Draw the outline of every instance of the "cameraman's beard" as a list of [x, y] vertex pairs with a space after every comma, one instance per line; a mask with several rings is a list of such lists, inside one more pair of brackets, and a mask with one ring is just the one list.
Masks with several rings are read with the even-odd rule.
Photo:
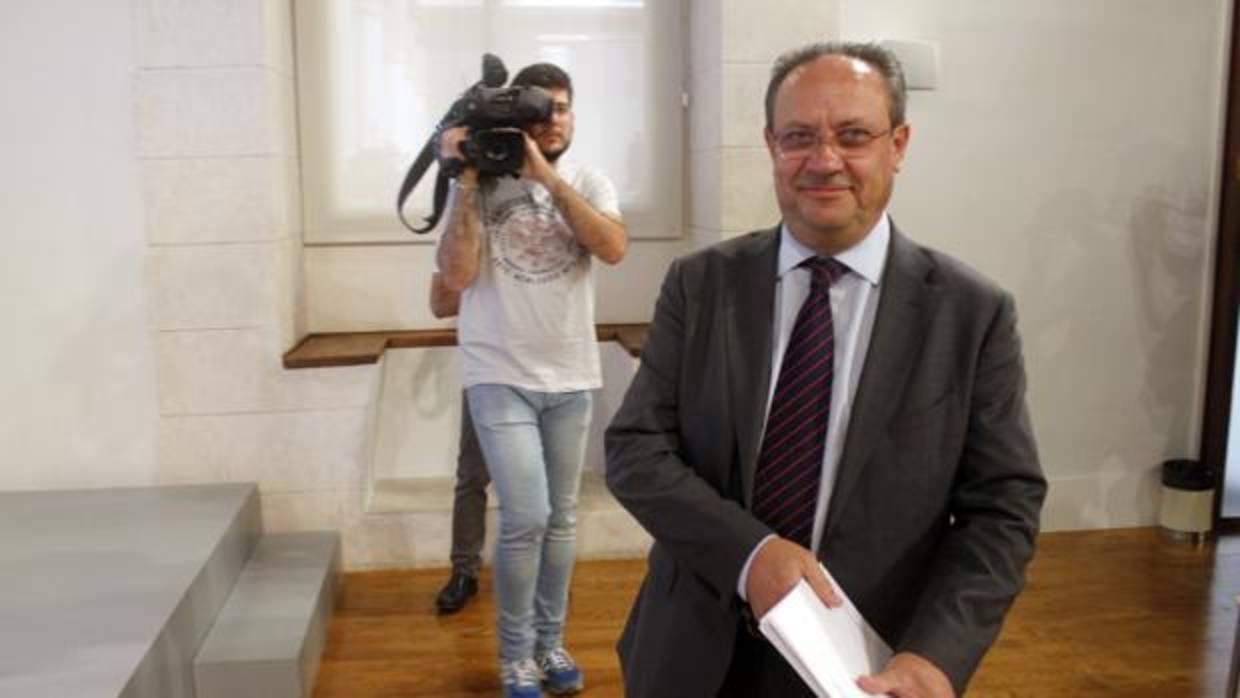
[[568, 150], [568, 146], [573, 144], [572, 139], [564, 138], [560, 138], [560, 143], [565, 144], [553, 150], [548, 150], [540, 144], [538, 146], [538, 151], [543, 153], [543, 159], [547, 160], [548, 164], [554, 165], [561, 155]]
[[571, 144], [571, 141], [566, 141], [563, 146], [557, 149], [550, 151], [540, 149], [544, 157], [548, 163], [554, 165], [558, 160], [568, 149]]

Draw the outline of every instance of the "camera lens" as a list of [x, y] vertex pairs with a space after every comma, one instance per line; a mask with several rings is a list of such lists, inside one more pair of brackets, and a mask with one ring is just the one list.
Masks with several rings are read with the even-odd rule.
[[493, 161], [502, 161], [508, 158], [510, 154], [508, 149], [503, 142], [496, 141], [489, 144], [482, 154], [483, 158]]
[[499, 175], [510, 174], [515, 175], [519, 172], [524, 159], [524, 138], [520, 130], [508, 129], [486, 129], [478, 132], [471, 137], [471, 155], [482, 175]]

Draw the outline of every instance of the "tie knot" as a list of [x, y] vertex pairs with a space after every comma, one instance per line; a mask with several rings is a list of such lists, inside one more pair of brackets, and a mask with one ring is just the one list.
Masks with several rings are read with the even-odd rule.
[[815, 257], [806, 258], [800, 265], [810, 271], [813, 286], [829, 287], [848, 272], [848, 267], [834, 258]]

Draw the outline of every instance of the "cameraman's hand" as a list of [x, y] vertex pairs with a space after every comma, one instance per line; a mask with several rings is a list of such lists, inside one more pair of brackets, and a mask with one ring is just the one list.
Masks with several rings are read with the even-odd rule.
[[539, 183], [549, 190], [553, 190], [555, 184], [559, 179], [556, 171], [552, 165], [548, 162], [535, 141], [528, 133], [523, 132], [525, 144], [525, 156], [520, 174], [522, 178], [530, 179]]
[[454, 159], [465, 160], [464, 155], [461, 149], [461, 143], [469, 136], [469, 129], [463, 125], [445, 130], [440, 134], [439, 141], [440, 151], [438, 155], [439, 159]]
[[[462, 126], [448, 129], [442, 132], [439, 139], [439, 160], [455, 160], [466, 161], [460, 145], [469, 135], [469, 128]], [[458, 177], [459, 181], [466, 186], [476, 186], [478, 182], [478, 175], [476, 167], [466, 164]]]

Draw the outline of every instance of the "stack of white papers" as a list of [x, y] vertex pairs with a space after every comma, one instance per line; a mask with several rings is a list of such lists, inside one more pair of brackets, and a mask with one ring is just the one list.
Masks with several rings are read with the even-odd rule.
[[827, 571], [822, 568], [843, 604], [830, 610], [803, 580], [764, 616], [759, 623], [760, 630], [781, 653], [819, 698], [873, 698], [855, 685], [858, 676], [874, 674], [881, 670], [893, 652], [861, 615], [848, 597]]

